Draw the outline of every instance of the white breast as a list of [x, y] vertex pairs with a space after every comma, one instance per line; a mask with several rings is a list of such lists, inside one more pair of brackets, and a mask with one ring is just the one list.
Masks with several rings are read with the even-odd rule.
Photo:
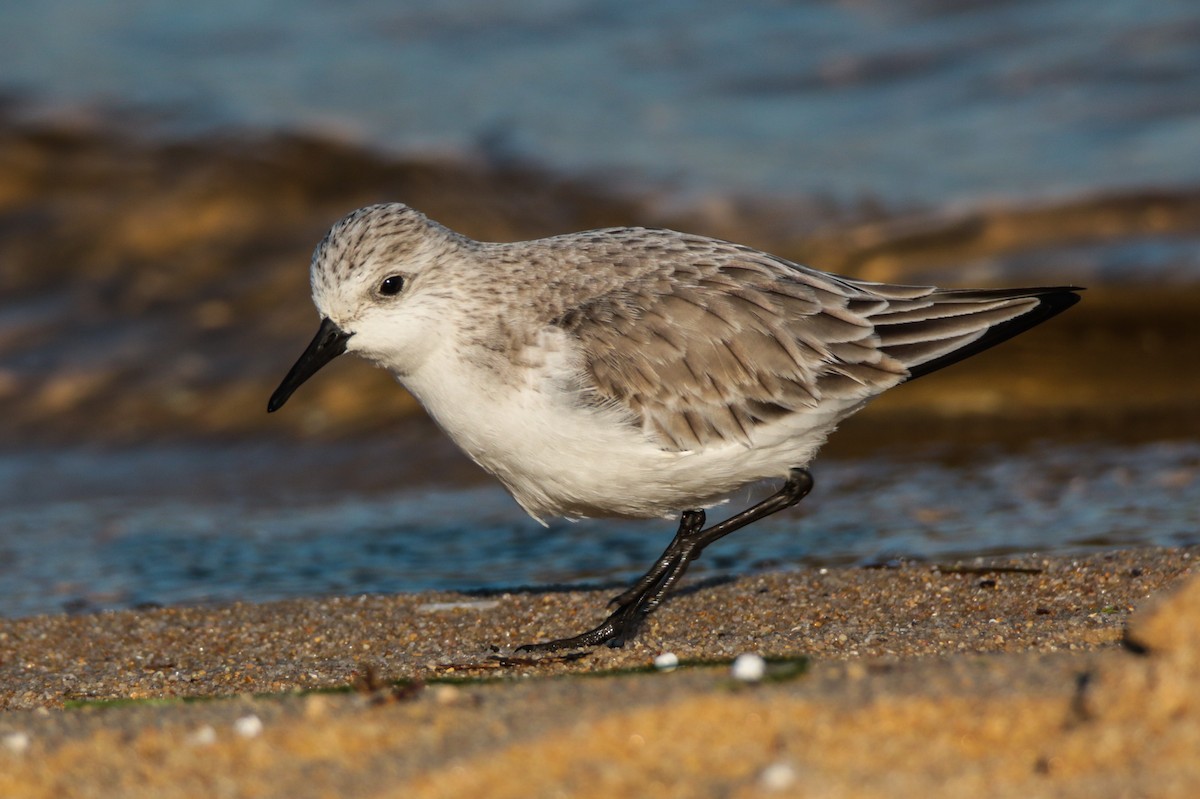
[[572, 343], [561, 331], [549, 329], [513, 372], [500, 373], [454, 354], [450, 347], [402, 381], [441, 427], [471, 458], [502, 481], [526, 511], [539, 520], [549, 516], [621, 516], [642, 518], [672, 516], [683, 510], [711, 506], [739, 487], [764, 478], [785, 476], [790, 467], [806, 465], [833, 426], [833, 418], [793, 419], [791, 424], [761, 431], [751, 448], [737, 442], [693, 452], [669, 451], [650, 438], [618, 410], [592, 407], [577, 400], [578, 359]]

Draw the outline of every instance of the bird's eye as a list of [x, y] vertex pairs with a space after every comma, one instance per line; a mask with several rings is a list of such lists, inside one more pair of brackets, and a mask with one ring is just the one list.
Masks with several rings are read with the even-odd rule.
[[404, 278], [398, 275], [394, 275], [388, 277], [381, 282], [379, 289], [380, 294], [387, 296], [392, 296], [400, 293], [404, 285]]

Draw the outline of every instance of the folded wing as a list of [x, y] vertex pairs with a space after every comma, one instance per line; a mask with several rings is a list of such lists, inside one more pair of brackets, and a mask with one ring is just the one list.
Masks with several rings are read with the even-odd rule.
[[726, 442], [750, 444], [755, 430], [792, 414], [821, 409], [850, 408], [905, 380], [928, 373], [1004, 341], [1066, 309], [1078, 300], [1077, 289], [1066, 287], [982, 290], [954, 290], [869, 283], [821, 273], [745, 247], [694, 237], [683, 237], [687, 247], [654, 247], [646, 255], [656, 263], [619, 287], [567, 311], [556, 322], [579, 339], [590, 384], [586, 401], [621, 406], [666, 448], [683, 451]]

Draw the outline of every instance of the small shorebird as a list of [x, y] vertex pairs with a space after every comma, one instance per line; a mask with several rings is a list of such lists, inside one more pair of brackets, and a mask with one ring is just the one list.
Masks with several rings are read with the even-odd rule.
[[[314, 251], [311, 267], [312, 296], [322, 318], [316, 336], [269, 400], [268, 411], [278, 410], [302, 383], [338, 354], [351, 351], [390, 370], [470, 458], [499, 479], [531, 516], [682, 517], [673, 541], [647, 573], [612, 601], [616, 608], [600, 625], [579, 635], [523, 647], [526, 651], [622, 644], [708, 545], [743, 526], [798, 503], [814, 485], [806, 467], [831, 431], [871, 398], [905, 381], [927, 374], [997, 344], [1065, 310], [1080, 299], [1074, 287], [959, 290], [872, 283], [829, 274], [738, 244], [666, 230], [618, 227], [515, 243], [478, 243], [400, 203], [361, 208], [336, 223]], [[704, 511], [747, 483], [774, 478], [785, 481], [778, 493], [722, 522], [706, 527]]]

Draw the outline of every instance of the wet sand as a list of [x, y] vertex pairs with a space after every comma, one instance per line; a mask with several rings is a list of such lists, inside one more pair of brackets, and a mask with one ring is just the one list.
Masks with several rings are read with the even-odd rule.
[[[596, 619], [610, 590], [314, 599], [219, 608], [178, 608], [0, 621], [0, 762], [0, 796], [400, 796], [805, 795], [852, 796], [933, 795], [1186, 796], [1200, 790], [1200, 605], [1199, 550], [1144, 549], [1079, 559], [1027, 557], [1001, 561], [767, 574], [684, 590], [651, 618], [640, 636], [623, 649], [597, 649], [577, 659], [515, 656], [514, 644], [574, 630]], [[767, 678], [757, 685], [733, 680], [727, 663], [742, 651], [768, 657]], [[653, 670], [653, 658], [674, 652], [684, 665], [671, 673]]]

